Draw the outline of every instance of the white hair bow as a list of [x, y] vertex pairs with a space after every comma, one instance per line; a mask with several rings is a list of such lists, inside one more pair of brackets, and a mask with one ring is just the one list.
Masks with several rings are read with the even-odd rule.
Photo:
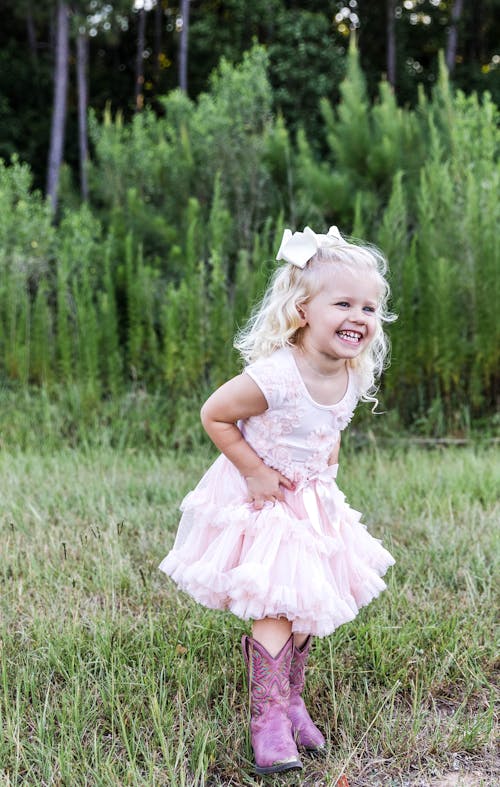
[[320, 248], [328, 247], [345, 242], [336, 226], [330, 227], [327, 234], [316, 234], [310, 227], [306, 226], [303, 232], [298, 232], [292, 233], [291, 229], [285, 229], [283, 235], [282, 241], [277, 255], [275, 260], [284, 260], [297, 266], [303, 269], [307, 263]]

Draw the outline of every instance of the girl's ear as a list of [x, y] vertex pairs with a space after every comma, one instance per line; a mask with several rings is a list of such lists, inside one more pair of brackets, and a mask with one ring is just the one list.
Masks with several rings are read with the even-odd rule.
[[296, 304], [296, 307], [300, 322], [300, 327], [304, 328], [307, 324], [307, 320], [305, 311], [304, 306], [303, 304]]

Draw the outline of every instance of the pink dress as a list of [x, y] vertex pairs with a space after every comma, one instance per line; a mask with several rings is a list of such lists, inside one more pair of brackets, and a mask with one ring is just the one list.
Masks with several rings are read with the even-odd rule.
[[291, 350], [284, 348], [248, 366], [245, 370], [261, 389], [268, 404], [267, 411], [237, 424], [245, 438], [266, 464], [278, 470], [296, 484], [294, 491], [284, 490], [284, 502], [268, 503], [257, 512], [245, 500], [248, 494], [245, 481], [236, 468], [224, 455], [220, 455], [195, 488], [183, 500], [181, 507], [183, 513], [173, 548], [159, 567], [197, 601], [210, 608], [229, 610], [244, 620], [283, 616], [292, 621], [294, 631], [324, 636], [355, 617], [360, 607], [367, 604], [386, 587], [381, 577], [394, 560], [390, 554], [360, 523], [360, 514], [348, 506], [335, 481], [337, 465], [329, 466], [328, 460], [341, 432], [350, 421], [358, 399], [355, 372], [350, 369], [348, 387], [342, 399], [334, 406], [320, 405], [313, 400], [304, 384]]

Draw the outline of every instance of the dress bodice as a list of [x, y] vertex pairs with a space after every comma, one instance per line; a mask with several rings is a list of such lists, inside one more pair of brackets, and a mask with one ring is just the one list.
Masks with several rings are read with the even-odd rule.
[[266, 464], [277, 470], [297, 484], [322, 473], [327, 469], [329, 458], [342, 430], [347, 426], [352, 417], [358, 398], [355, 372], [348, 368], [348, 383], [346, 391], [341, 400], [335, 404], [325, 405], [315, 402], [304, 383], [290, 348], [283, 348], [276, 351], [270, 356], [250, 364], [244, 370], [260, 388], [268, 404], [268, 409], [262, 414], [240, 421], [238, 425], [244, 437]]

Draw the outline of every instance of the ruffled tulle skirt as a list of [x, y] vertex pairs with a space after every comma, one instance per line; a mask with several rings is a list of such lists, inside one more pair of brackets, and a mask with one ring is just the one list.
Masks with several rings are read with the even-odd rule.
[[247, 491], [244, 480], [234, 466], [222, 455], [214, 463], [197, 486], [184, 500], [181, 507], [183, 513], [174, 546], [159, 566], [181, 588], [206, 607], [230, 611], [244, 620], [283, 615], [290, 620], [294, 631], [324, 636], [355, 617], [360, 607], [366, 605], [386, 587], [381, 577], [395, 561], [391, 555], [360, 521], [360, 513], [349, 507], [335, 482], [336, 466], [298, 486], [294, 492], [284, 490], [284, 502], [268, 503], [258, 512], [245, 502]]

